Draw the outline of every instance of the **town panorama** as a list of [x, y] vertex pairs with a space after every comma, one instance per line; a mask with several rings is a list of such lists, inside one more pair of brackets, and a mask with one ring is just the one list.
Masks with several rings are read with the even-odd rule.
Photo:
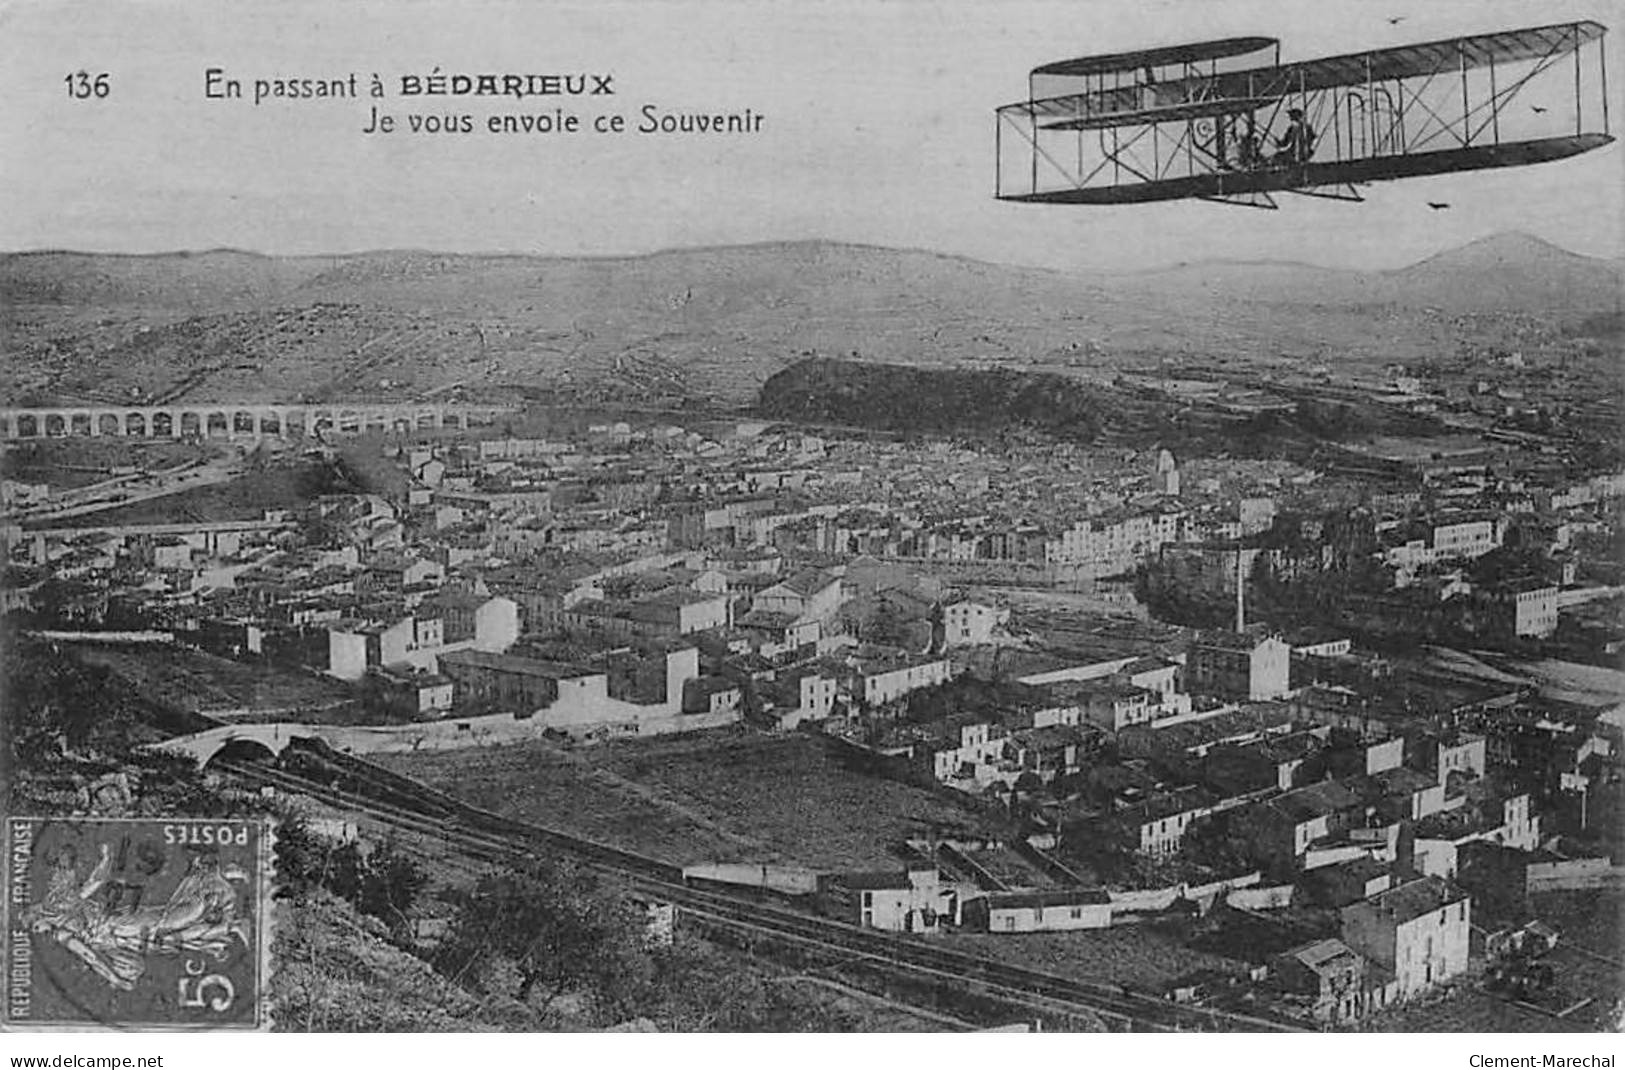
[[268, 818], [278, 831], [273, 1017], [284, 1029], [1043, 1030], [1597, 1031], [1620, 1028], [1622, 512], [1620, 265], [1504, 233], [1392, 273], [1221, 263], [1124, 278], [1062, 275], [885, 249], [814, 243], [682, 251], [620, 261], [398, 254], [276, 259], [228, 251], [155, 258], [25, 253], [0, 258], [6, 340], [0, 416], [7, 811], [40, 816]]

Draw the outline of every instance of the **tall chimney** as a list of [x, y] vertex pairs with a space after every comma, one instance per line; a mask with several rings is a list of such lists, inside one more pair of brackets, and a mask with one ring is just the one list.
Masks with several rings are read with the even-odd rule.
[[1238, 634], [1245, 632], [1245, 580], [1243, 568], [1243, 557], [1242, 548], [1238, 541], [1236, 556], [1236, 591], [1235, 614], [1235, 629]]

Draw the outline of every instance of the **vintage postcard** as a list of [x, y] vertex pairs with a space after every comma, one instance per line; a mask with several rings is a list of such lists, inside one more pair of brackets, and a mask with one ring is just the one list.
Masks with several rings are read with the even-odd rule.
[[0, 800], [6, 839], [4, 1027], [302, 1032], [1262, 1032], [1568, 1034], [1563, 1059], [1622, 1024], [1625, 897], [1625, 165], [1621, 9], [1600, 0], [1395, 0], [1391, 3], [1038, 0], [613, 0], [225, 3], [8, 0], [0, 18]]

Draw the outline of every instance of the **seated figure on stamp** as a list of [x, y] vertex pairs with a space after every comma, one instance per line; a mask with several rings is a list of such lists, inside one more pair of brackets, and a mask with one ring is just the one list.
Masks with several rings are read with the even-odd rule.
[[109, 846], [100, 845], [100, 859], [81, 883], [72, 850], [60, 853], [55, 859], [46, 896], [22, 915], [34, 934], [50, 934], [113, 988], [131, 990], [146, 969], [146, 956], [203, 953], [217, 960], [224, 959], [236, 942], [251, 946], [246, 920], [240, 915], [238, 894], [232, 883], [246, 876], [235, 867], [222, 868], [214, 854], [196, 854], [190, 860], [187, 871], [164, 904], [147, 906], [118, 904], [102, 893], [111, 869]]

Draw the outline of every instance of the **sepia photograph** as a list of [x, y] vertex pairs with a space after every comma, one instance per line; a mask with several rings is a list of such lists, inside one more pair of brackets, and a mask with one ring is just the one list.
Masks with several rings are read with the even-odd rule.
[[[285, 1066], [297, 1041], [231, 1034], [1120, 1034], [1096, 1058], [1201, 1057], [1181, 1034], [1340, 1034], [1331, 1066], [1405, 1058], [1388, 1034], [1425, 1034], [1440, 1066], [1611, 1068], [1625, 1016], [1625, 167], [1612, 129], [1625, 119], [1624, 10], [1597, 0], [1359, 3], [847, 0], [212, 4], [15, 0], [0, 19], [0, 803], [5, 839], [0, 1024], [13, 1066], [173, 1068], [172, 1050]], [[542, 1057], [659, 1055], [605, 1036]], [[761, 1044], [713, 1050], [724, 1063], [781, 1058]], [[434, 1060], [406, 1039], [384, 1050], [410, 1067]]]

